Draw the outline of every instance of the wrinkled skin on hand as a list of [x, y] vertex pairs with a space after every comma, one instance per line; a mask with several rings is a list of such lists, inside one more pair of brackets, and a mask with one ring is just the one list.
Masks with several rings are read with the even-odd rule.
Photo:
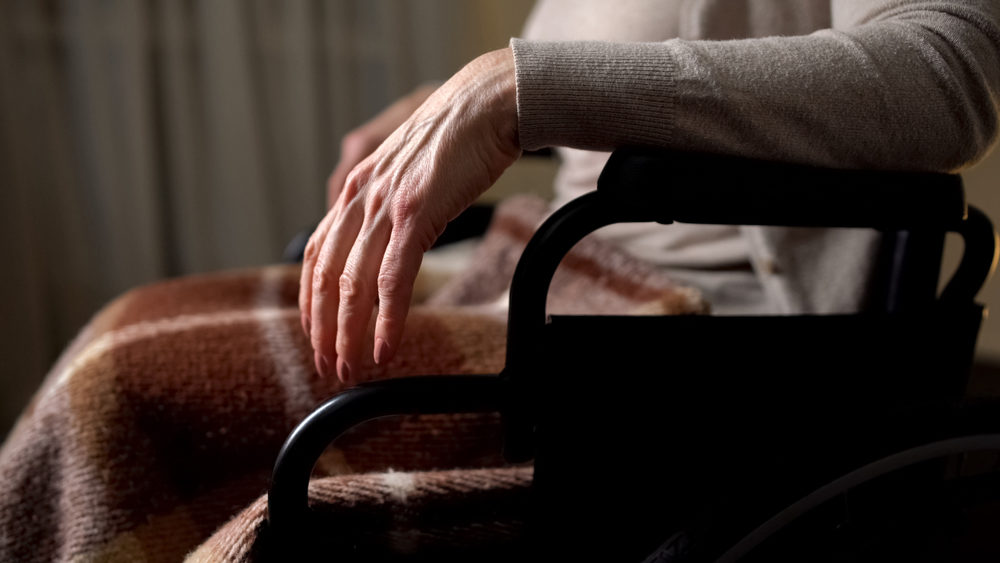
[[436, 84], [427, 84], [419, 87], [406, 96], [398, 100], [364, 124], [347, 133], [341, 141], [340, 156], [338, 163], [327, 181], [327, 209], [331, 208], [336, 202], [350, 172], [363, 160], [375, 151], [434, 91], [439, 86]]
[[398, 348], [416, 276], [424, 252], [429, 249], [449, 221], [474, 202], [520, 155], [517, 133], [516, 94], [513, 57], [507, 48], [478, 57], [430, 95], [385, 141], [349, 173], [335, 201], [306, 246], [299, 297], [303, 326], [311, 341], [319, 374], [329, 376], [335, 364], [338, 377], [348, 382], [362, 375], [351, 371], [360, 364], [366, 330], [377, 302], [373, 350], [376, 363], [386, 363]]

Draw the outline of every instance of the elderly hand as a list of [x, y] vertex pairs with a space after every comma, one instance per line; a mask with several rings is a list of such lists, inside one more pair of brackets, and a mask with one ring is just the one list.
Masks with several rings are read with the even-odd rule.
[[388, 361], [397, 349], [409, 307], [412, 288], [424, 251], [428, 250], [450, 220], [476, 200], [520, 154], [517, 133], [516, 93], [513, 58], [510, 49], [501, 49], [475, 59], [434, 92], [377, 149], [350, 172], [333, 205], [312, 236], [306, 248], [301, 280], [300, 303], [303, 326], [312, 343], [319, 374], [326, 376], [335, 363], [340, 380], [349, 381], [360, 362], [366, 331], [377, 299], [378, 309], [374, 332], [374, 359], [378, 364]]

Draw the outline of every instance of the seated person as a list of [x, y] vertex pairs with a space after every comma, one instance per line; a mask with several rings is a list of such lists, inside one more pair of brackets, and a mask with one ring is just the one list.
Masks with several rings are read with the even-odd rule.
[[[530, 16], [523, 39], [476, 59], [437, 89], [421, 88], [345, 139], [341, 161], [328, 182], [330, 209], [307, 245], [299, 299], [304, 330], [311, 340], [319, 373], [349, 380], [357, 367], [373, 306], [378, 303], [373, 348], [375, 362], [386, 363], [398, 348], [420, 259], [449, 221], [483, 193], [524, 150], [558, 146], [563, 162], [556, 184], [557, 204], [594, 187], [609, 150], [626, 145], [647, 145], [835, 167], [955, 172], [983, 157], [996, 139], [1000, 62], [1000, 5], [992, 0], [742, 0], [735, 2], [633, 0], [626, 2], [542, 0]], [[876, 231], [677, 225], [668, 228], [629, 225], [610, 228], [604, 234], [643, 258], [668, 268], [679, 279], [701, 287], [718, 312], [827, 313], [860, 310], [879, 241]]]
[[[329, 181], [330, 209], [310, 241], [301, 274], [291, 267], [175, 280], [130, 293], [106, 307], [70, 346], [0, 451], [0, 474], [7, 486], [0, 510], [0, 560], [179, 560], [201, 543], [191, 560], [246, 560], [264, 520], [262, 489], [286, 434], [318, 403], [344, 387], [341, 381], [425, 374], [494, 373], [503, 366], [503, 322], [462, 312], [412, 313], [401, 345], [414, 280], [423, 254], [448, 222], [481, 194], [524, 150], [563, 146], [556, 205], [593, 187], [607, 152], [625, 145], [648, 145], [840, 167], [956, 171], [983, 156], [996, 137], [1000, 62], [1000, 4], [993, 0], [794, 0], [670, 1], [542, 0], [527, 25], [526, 38], [476, 59], [440, 87], [420, 89], [344, 140], [342, 160]], [[845, 312], [860, 308], [878, 238], [875, 232], [715, 227], [632, 225], [609, 230], [605, 236], [703, 289], [717, 312]], [[340, 440], [318, 464], [330, 499], [351, 499], [362, 490], [393, 526], [421, 513], [404, 507], [421, 500], [411, 479], [436, 478], [430, 468], [487, 467], [483, 493], [527, 491], [532, 479], [526, 468], [498, 468], [499, 423], [494, 416], [454, 419], [445, 416], [383, 421]], [[401, 467], [424, 475], [378, 473]], [[377, 302], [374, 338], [366, 335]], [[214, 541], [204, 539], [231, 517]], [[325, 379], [315, 378], [307, 363], [314, 363]], [[375, 449], [363, 438], [381, 437]], [[300, 319], [311, 344], [298, 333]]]

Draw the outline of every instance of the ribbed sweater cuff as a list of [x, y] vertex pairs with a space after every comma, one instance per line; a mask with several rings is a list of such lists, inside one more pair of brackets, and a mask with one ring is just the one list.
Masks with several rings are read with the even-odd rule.
[[613, 43], [589, 41], [559, 42], [528, 41], [516, 38], [511, 40], [516, 69], [518, 121], [520, 142], [523, 149], [532, 150], [549, 146], [562, 146], [594, 150], [609, 150], [626, 145], [669, 145], [674, 122], [675, 76], [676, 63], [666, 43]]

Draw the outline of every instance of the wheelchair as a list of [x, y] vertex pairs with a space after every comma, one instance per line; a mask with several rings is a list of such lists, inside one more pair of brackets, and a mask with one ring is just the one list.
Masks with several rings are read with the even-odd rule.
[[[289, 435], [275, 463], [268, 499], [268, 535], [284, 553], [310, 554], [311, 536], [324, 534], [310, 525], [307, 489], [312, 467], [326, 446], [348, 429], [371, 418], [400, 414], [499, 411], [504, 422], [506, 460], [535, 463], [526, 534], [517, 559], [612, 561], [974, 561], [1000, 558], [1000, 543], [991, 532], [1000, 524], [1000, 462], [1000, 404], [965, 397], [976, 339], [985, 311], [973, 298], [997, 265], [997, 237], [987, 216], [966, 203], [957, 175], [828, 169], [719, 156], [632, 148], [615, 151], [600, 177], [598, 189], [557, 210], [537, 231], [520, 258], [510, 290], [506, 367], [498, 374], [417, 377], [365, 383], [340, 393], [314, 411]], [[870, 229], [882, 231], [881, 259], [869, 308], [858, 314], [773, 316], [546, 316], [547, 285], [563, 256], [582, 236], [611, 223], [648, 221]], [[942, 292], [937, 290], [944, 240], [947, 232], [959, 233], [965, 244], [962, 262]]]

